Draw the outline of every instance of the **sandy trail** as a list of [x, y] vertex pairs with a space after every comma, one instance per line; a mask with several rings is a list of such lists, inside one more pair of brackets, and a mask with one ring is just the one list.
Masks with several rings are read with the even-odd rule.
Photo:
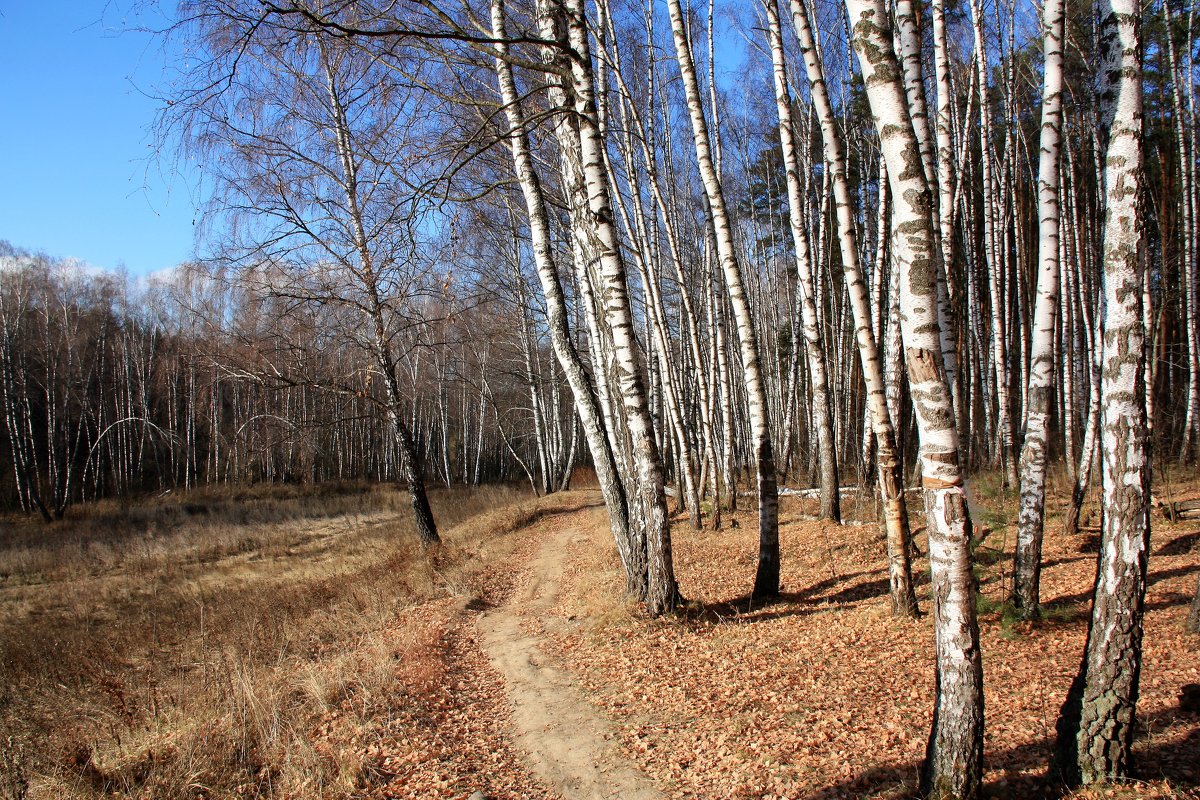
[[571, 677], [539, 648], [537, 638], [523, 631], [521, 618], [545, 612], [552, 606], [557, 595], [569, 544], [582, 533], [567, 521], [545, 540], [529, 566], [530, 576], [523, 588], [504, 604], [481, 615], [477, 623], [483, 648], [504, 679], [517, 731], [517, 746], [527, 752], [532, 769], [550, 786], [570, 799], [617, 798], [624, 800], [659, 800], [662, 796], [650, 780], [621, 753], [616, 727], [597, 712]]

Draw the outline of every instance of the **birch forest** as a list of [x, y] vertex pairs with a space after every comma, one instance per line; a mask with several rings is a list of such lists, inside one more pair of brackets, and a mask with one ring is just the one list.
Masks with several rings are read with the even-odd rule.
[[[101, 272], [4, 243], [0, 250], [0, 507], [53, 527], [86, 505], [218, 487], [359, 481], [397, 486], [412, 520], [411, 544], [435, 549], [446, 530], [429, 495], [442, 487], [518, 484], [547, 497], [584, 480], [601, 495], [626, 599], [642, 609], [644, 626], [687, 613], [700, 588], [676, 573], [680, 539], [756, 520], [743, 587], [746, 608], [768, 607], [784, 595], [780, 499], [810, 499], [820, 520], [872, 524], [891, 616], [929, 619], [934, 688], [917, 793], [934, 799], [983, 797], [985, 715], [976, 554], [983, 532], [972, 485], [984, 475], [1015, 501], [1005, 568], [1005, 614], [1035, 627], [1043, 618], [1043, 536], [1100, 535], [1081, 651], [1069, 690], [1049, 702], [1055, 780], [1073, 788], [1128, 778], [1136, 730], [1152, 523], [1192, 511], [1159, 489], [1167, 472], [1187, 480], [1200, 458], [1200, 127], [1196, 112], [1200, 17], [1180, 0], [918, 0], [183, 0], [167, 37], [188, 52], [166, 80], [157, 132], [164, 153], [199, 165], [210, 193], [195, 261], [146, 279]], [[1197, 577], [1189, 573], [1190, 630], [1200, 629]]]

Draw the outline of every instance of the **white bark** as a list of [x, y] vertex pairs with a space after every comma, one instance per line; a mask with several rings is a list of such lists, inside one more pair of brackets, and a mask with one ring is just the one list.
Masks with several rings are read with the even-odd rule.
[[928, 524], [937, 670], [936, 706], [923, 777], [925, 793], [935, 797], [976, 798], [981, 790], [983, 737], [982, 669], [969, 545], [970, 531], [951, 397], [944, 370], [937, 303], [937, 260], [932, 211], [933, 198], [922, 166], [921, 151], [908, 110], [902, 72], [893, 47], [889, 19], [882, 0], [847, 0], [853, 37], [888, 172], [894, 206], [892, 221], [893, 262], [900, 273], [900, 319], [914, 409], [921, 438], [922, 480]]
[[1026, 411], [1026, 432], [1021, 455], [1020, 502], [1012, 595], [1013, 604], [1027, 617], [1038, 613], [1042, 539], [1044, 518], [1047, 439], [1046, 429], [1050, 410], [1050, 396], [1055, 376], [1054, 345], [1058, 309], [1060, 230], [1059, 187], [1059, 155], [1062, 115], [1064, 12], [1063, 0], [1046, 0], [1043, 7], [1044, 81], [1038, 188], [1039, 230], [1039, 264]]
[[778, 499], [766, 390], [759, 353], [758, 339], [741, 269], [736, 252], [731, 224], [721, 183], [713, 159], [711, 141], [692, 52], [680, 0], [667, 0], [676, 52], [692, 127], [694, 144], [701, 177], [709, 207], [717, 251], [737, 328], [743, 371], [745, 375], [759, 495], [759, 555], [754, 592], [755, 597], [775, 596], [779, 590]]
[[648, 578], [646, 604], [651, 615], [672, 611], [680, 600], [673, 572], [670, 532], [659, 447], [655, 437], [646, 384], [641, 372], [631, 306], [604, 160], [604, 147], [597, 121], [588, 27], [583, 0], [549, 0], [543, 17], [543, 35], [561, 36], [558, 26], [565, 25], [565, 39], [570, 49], [571, 103], [578, 141], [560, 141], [560, 145], [569, 150], [576, 147], [587, 200], [587, 220], [575, 233], [589, 238], [588, 244], [598, 263], [606, 321], [612, 336], [618, 388], [625, 412], [632, 452], [635, 482], [645, 522]]
[[[791, 94], [787, 84], [786, 65], [780, 24], [775, 0], [766, 0], [769, 44], [772, 60], [779, 133], [787, 187], [789, 220], [794, 248], [797, 277], [795, 290], [808, 357], [814, 417], [816, 422], [820, 462], [819, 468], [821, 493], [820, 517], [840, 521], [837, 462], [834, 441], [834, 428], [825, 353], [814, 299], [815, 289], [807, 225], [804, 215], [804, 203], [799, 174], [801, 166], [793, 129]], [[799, 358], [798, 342], [793, 342], [793, 359]]]
[[[506, 44], [497, 44], [496, 68], [500, 92], [509, 126], [509, 144], [529, 219], [532, 249], [539, 279], [547, 306], [547, 320], [552, 346], [574, 394], [576, 406], [592, 456], [598, 480], [608, 508], [611, 529], [625, 570], [627, 591], [639, 599], [646, 593], [645, 553], [631, 534], [627, 502], [616, 461], [605, 432], [600, 405], [569, 331], [565, 298], [554, 259], [547, 211], [541, 184], [529, 150], [528, 133], [511, 67], [504, 59]], [[503, 0], [491, 0], [492, 31], [499, 40], [505, 38], [505, 16]]]
[[[815, 108], [820, 122], [827, 168], [831, 174], [843, 271], [855, 324], [855, 335], [867, 390], [867, 403], [877, 444], [878, 486], [884, 508], [884, 519], [888, 550], [890, 586], [894, 613], [907, 616], [916, 615], [917, 605], [913, 588], [909, 555], [909, 529], [892, 418], [888, 411], [883, 372], [878, 346], [873, 332], [871, 307], [859, 260], [859, 251], [843, 143], [825, 81], [824, 73], [804, 0], [790, 0], [791, 17], [799, 40]], [[772, 8], [775, 0], [767, 0], [769, 27], [777, 27]], [[886, 203], [881, 203], [879, 213], [886, 217]], [[782, 59], [781, 41], [778, 57]]]
[[1011, 486], [1017, 483], [1016, 466], [1013, 453], [1012, 411], [1009, 388], [1010, 372], [1006, 324], [1004, 308], [1006, 304], [1001, 272], [1005, 261], [1000, 237], [996, 196], [999, 177], [995, 174], [990, 107], [987, 86], [988, 57], [984, 34], [984, 14], [980, 0], [971, 0], [975, 49], [974, 61], [979, 91], [979, 133], [981, 152], [981, 168], [983, 187], [983, 213], [986, 265], [991, 298], [991, 339], [997, 407], [996, 423], [1000, 465], [1005, 470], [1006, 480]]
[[1108, 138], [1104, 153], [1104, 194], [1107, 200], [1103, 231], [1104, 303], [1101, 396], [1103, 517], [1100, 552], [1091, 619], [1083, 662], [1059, 719], [1059, 765], [1068, 782], [1089, 784], [1126, 777], [1134, 730], [1141, 661], [1142, 627], [1150, 530], [1149, 507], [1150, 472], [1145, 399], [1142, 301], [1141, 223], [1138, 206], [1142, 180], [1142, 110], [1140, 8], [1134, 0], [1102, 0], [1100, 9], [1101, 99], [1101, 132]]

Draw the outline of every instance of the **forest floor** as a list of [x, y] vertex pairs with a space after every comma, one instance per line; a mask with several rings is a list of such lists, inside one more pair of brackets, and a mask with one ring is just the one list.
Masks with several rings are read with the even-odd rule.
[[[808, 504], [787, 499], [783, 519], [784, 594], [779, 602], [747, 611], [744, 595], [754, 576], [755, 516], [739, 512], [735, 529], [696, 532], [678, 522], [674, 542], [678, 577], [689, 602], [680, 617], [650, 620], [621, 602], [621, 578], [601, 508], [548, 518], [534, 525], [523, 565], [463, 608], [479, 612], [448, 617], [449, 640], [481, 646], [491, 663], [448, 652], [461, 694], [445, 698], [455, 711], [438, 718], [438, 738], [474, 748], [472, 713], [480, 710], [506, 730], [505, 745], [521, 752], [530, 775], [479, 771], [454, 747], [426, 753], [416, 769], [400, 766], [411, 750], [400, 747], [383, 757], [393, 778], [374, 792], [377, 797], [466, 797], [476, 790], [491, 798], [534, 796], [708, 798], [906, 798], [914, 795], [933, 703], [930, 619], [903, 622], [890, 616], [882, 543], [873, 524], [834, 525], [811, 520]], [[1017, 622], [1002, 608], [1009, 580], [1013, 534], [1004, 500], [975, 504], [984, 537], [977, 549], [987, 711], [985, 792], [987, 797], [1064, 797], [1063, 791], [1046, 780], [1056, 716], [1082, 654], [1098, 542], [1095, 529], [1068, 538], [1050, 521], [1043, 583], [1046, 617], [1036, 624]], [[1200, 682], [1200, 637], [1185, 635], [1182, 625], [1200, 568], [1200, 524], [1156, 520], [1147, 604], [1145, 653], [1134, 781], [1127, 786], [1077, 793], [1071, 797], [1200, 797], [1200, 716], [1178, 709], [1181, 686]], [[480, 685], [509, 702], [503, 710], [474, 701]], [[927, 579], [920, 578], [921, 600], [927, 609]]]
[[[621, 598], [622, 579], [597, 492], [573, 492], [532, 501], [500, 494], [444, 499], [463, 522], [446, 525], [445, 544], [431, 555], [392, 546], [402, 507], [221, 529], [228, 551], [162, 564], [130, 547], [101, 567], [56, 573], [41, 559], [0, 547], [0, 746], [0, 797], [234, 797], [493, 798], [912, 798], [933, 703], [932, 629], [928, 617], [904, 622], [890, 616], [884, 553], [876, 525], [813, 522], [814, 503], [785, 497], [782, 508], [783, 597], [770, 605], [746, 609], [757, 549], [755, 516], [742, 510], [723, 531], [693, 531], [680, 519], [674, 529], [676, 569], [688, 605], [678, 616], [651, 620]], [[1064, 797], [1045, 777], [1058, 709], [1082, 654], [1098, 540], [1095, 529], [1067, 538], [1053, 515], [1048, 523], [1042, 591], [1047, 613], [1037, 624], [1015, 622], [1003, 608], [1011, 570], [1015, 500], [980, 479], [972, 512], [984, 536], [977, 549], [986, 697], [987, 797]], [[1200, 797], [1200, 716], [1179, 709], [1180, 687], [1200, 682], [1200, 639], [1182, 628], [1200, 568], [1200, 522], [1166, 522], [1155, 514], [1134, 783], [1071, 797]], [[848, 502], [847, 516], [870, 517], [874, 509]], [[923, 611], [928, 609], [926, 578], [918, 579]], [[1172, 498], [1200, 497], [1194, 484]]]

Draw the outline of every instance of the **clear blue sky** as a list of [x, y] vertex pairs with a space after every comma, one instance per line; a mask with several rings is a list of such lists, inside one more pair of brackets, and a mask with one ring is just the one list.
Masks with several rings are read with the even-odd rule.
[[169, 56], [153, 36], [126, 30], [138, 27], [162, 28], [165, 20], [151, 12], [125, 14], [136, 0], [0, 0], [0, 237], [17, 246], [61, 257], [76, 257], [105, 269], [124, 264], [134, 276], [177, 265], [192, 256], [197, 213], [194, 180], [179, 175], [171, 157], [156, 160], [150, 130], [159, 103], [147, 96], [162, 86]]

